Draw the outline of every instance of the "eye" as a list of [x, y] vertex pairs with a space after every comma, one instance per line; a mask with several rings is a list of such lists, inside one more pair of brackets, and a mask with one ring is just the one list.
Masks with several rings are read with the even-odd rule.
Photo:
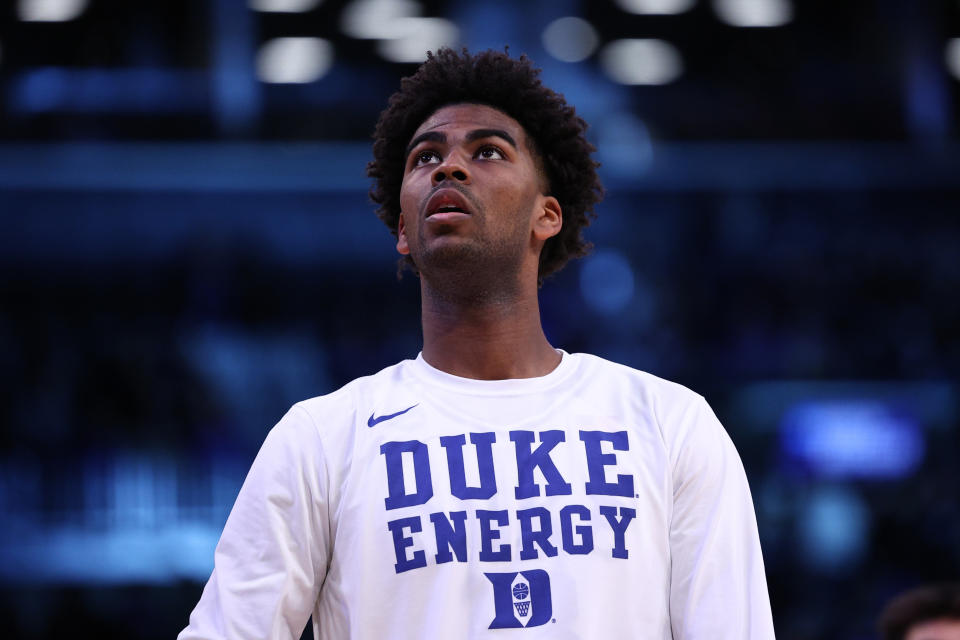
[[481, 159], [488, 160], [505, 159], [505, 155], [503, 153], [498, 147], [491, 145], [481, 147], [477, 152], [475, 156]]
[[412, 155], [412, 163], [414, 167], [441, 162], [440, 156], [435, 152], [431, 150], [421, 150]]

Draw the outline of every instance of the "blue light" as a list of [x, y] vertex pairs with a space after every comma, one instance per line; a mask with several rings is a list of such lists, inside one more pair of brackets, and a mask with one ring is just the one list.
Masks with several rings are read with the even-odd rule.
[[870, 515], [868, 509], [859, 495], [845, 486], [819, 488], [815, 491], [802, 509], [800, 516], [797, 520], [802, 548], [807, 563], [819, 571], [830, 572], [844, 571], [855, 565], [862, 557], [866, 547], [870, 529]]
[[900, 478], [913, 474], [925, 455], [925, 442], [919, 426], [913, 417], [898, 411], [881, 401], [850, 399], [851, 400], [809, 401], [799, 402], [787, 410], [781, 422], [782, 446], [788, 457], [801, 463], [817, 475], [836, 478]]
[[24, 69], [10, 79], [8, 106], [12, 113], [50, 113], [59, 111], [81, 113], [163, 113], [196, 112], [207, 108], [206, 76], [201, 71], [152, 68], [95, 68], [75, 69], [63, 67], [35, 67]]
[[159, 529], [121, 528], [101, 530], [64, 526], [35, 531], [29, 540], [6, 543], [0, 553], [0, 582], [8, 584], [77, 583], [122, 584], [167, 584], [182, 580], [205, 581], [213, 568], [213, 554], [223, 525], [188, 523], [180, 526]]
[[[213, 567], [213, 553], [227, 515], [241, 485], [250, 460], [245, 456], [219, 455], [196, 459], [177, 458], [153, 452], [114, 451], [87, 460], [78, 478], [67, 469], [45, 475], [45, 490], [55, 496], [61, 507], [54, 511], [37, 509], [34, 504], [22, 504], [9, 500], [12, 488], [28, 484], [40, 468], [27, 464], [10, 464], [0, 459], [0, 504], [5, 507], [0, 514], [0, 584], [167, 584], [181, 580], [206, 581]], [[68, 489], [76, 481], [83, 485], [78, 493]]]
[[622, 310], [633, 298], [635, 287], [635, 280], [632, 268], [626, 258], [617, 250], [607, 249], [596, 252], [583, 263], [580, 274], [581, 294], [589, 306], [602, 313], [611, 314]]
[[615, 112], [606, 114], [598, 122], [598, 157], [606, 171], [621, 177], [635, 178], [645, 173], [653, 162], [654, 151], [652, 137], [645, 123], [633, 114], [628, 112]]

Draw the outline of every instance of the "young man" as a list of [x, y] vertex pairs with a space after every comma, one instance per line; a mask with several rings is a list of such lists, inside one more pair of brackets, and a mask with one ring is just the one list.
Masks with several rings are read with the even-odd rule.
[[907, 592], [892, 600], [884, 609], [878, 625], [883, 640], [960, 640], [960, 582], [921, 587]]
[[378, 123], [370, 173], [379, 214], [397, 238], [397, 249], [420, 277], [424, 347], [419, 356], [353, 382], [334, 393], [297, 404], [269, 434], [240, 492], [215, 554], [215, 569], [181, 638], [296, 638], [311, 614], [316, 638], [521, 638], [769, 639], [774, 636], [751, 496], [736, 449], [702, 397], [678, 385], [590, 355], [565, 353], [550, 346], [541, 328], [536, 290], [542, 279], [588, 249], [580, 234], [601, 194], [583, 122], [561, 96], [542, 86], [529, 61], [490, 51], [473, 56], [442, 49], [401, 85]]

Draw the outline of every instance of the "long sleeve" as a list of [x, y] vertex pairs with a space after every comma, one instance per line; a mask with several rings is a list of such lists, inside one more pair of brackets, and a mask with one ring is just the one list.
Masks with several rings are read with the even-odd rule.
[[705, 401], [700, 397], [680, 415], [672, 453], [674, 502], [670, 531], [671, 565], [670, 611], [674, 640], [769, 640], [775, 638], [754, 509], [743, 466], [731, 440]]
[[315, 604], [328, 564], [329, 532], [326, 498], [327, 474], [319, 433], [303, 407], [294, 406], [267, 436], [244, 482], [216, 548], [214, 570], [186, 627], [177, 640], [295, 639], [299, 637]]

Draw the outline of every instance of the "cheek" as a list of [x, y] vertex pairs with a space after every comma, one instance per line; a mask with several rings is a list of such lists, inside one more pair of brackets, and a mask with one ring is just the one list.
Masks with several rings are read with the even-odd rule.
[[409, 184], [405, 180], [402, 184], [399, 198], [400, 210], [404, 224], [404, 236], [410, 241], [415, 239], [418, 220], [418, 208], [417, 199]]
[[411, 213], [415, 213], [417, 204], [414, 190], [410, 181], [405, 177], [401, 184], [400, 193], [400, 204], [402, 212]]
[[534, 214], [538, 197], [541, 192], [538, 185], [534, 184], [520, 188], [515, 188], [498, 193], [498, 198], [506, 210], [513, 211], [514, 215], [510, 216], [519, 222], [526, 222], [529, 216]]

